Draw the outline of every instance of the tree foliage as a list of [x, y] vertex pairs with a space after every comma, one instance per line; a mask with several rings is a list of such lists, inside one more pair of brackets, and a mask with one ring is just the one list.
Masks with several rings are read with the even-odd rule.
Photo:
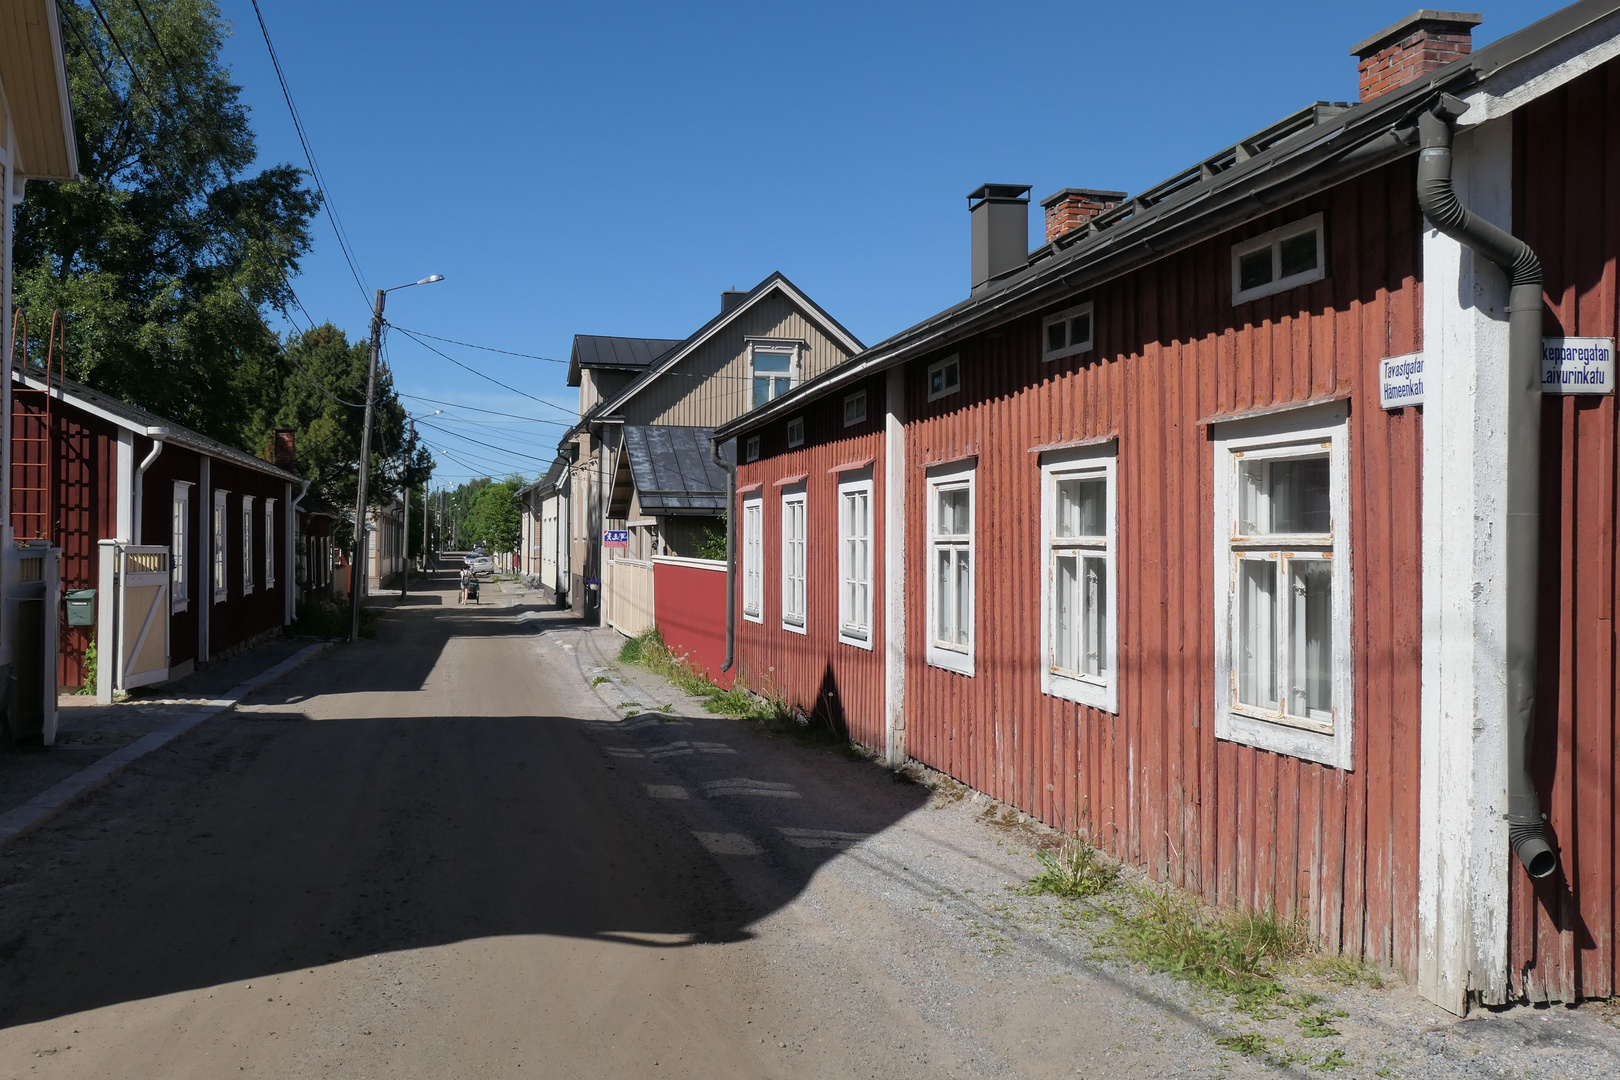
[[284, 163], [255, 171], [256, 148], [247, 110], [219, 55], [228, 27], [213, 0], [143, 0], [139, 10], [132, 0], [98, 0], [98, 11], [71, 3], [59, 4], [82, 180], [30, 184], [15, 220], [14, 297], [27, 314], [37, 357], [53, 310], [65, 312], [68, 330], [67, 375], [219, 438], [250, 446], [255, 409], [279, 389], [276, 336], [265, 325], [264, 314], [293, 303], [289, 282], [311, 244], [310, 225], [320, 203], [301, 171]]
[[519, 546], [521, 530], [520, 507], [514, 496], [527, 483], [522, 477], [514, 474], [501, 481], [485, 482], [472, 497], [468, 511], [466, 537], [474, 543], [481, 542], [492, 552], [501, 553], [515, 551]]
[[[358, 470], [370, 347], [364, 342], [350, 343], [343, 331], [329, 323], [290, 337], [284, 344], [284, 365], [266, 378], [276, 385], [275, 410], [259, 409], [247, 420], [251, 430], [262, 434], [261, 442], [267, 445], [274, 428], [294, 431], [299, 471], [311, 482], [311, 491], [333, 508], [352, 510], [357, 496]], [[406, 412], [400, 402], [387, 369], [380, 366], [374, 403], [369, 503], [380, 505], [428, 482], [433, 466], [431, 454], [408, 429]]]

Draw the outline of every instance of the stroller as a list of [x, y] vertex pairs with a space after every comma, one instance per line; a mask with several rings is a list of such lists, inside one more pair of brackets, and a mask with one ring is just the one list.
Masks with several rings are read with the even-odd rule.
[[470, 602], [479, 603], [479, 583], [477, 577], [469, 570], [465, 569], [461, 572], [460, 579], [461, 594], [460, 603]]

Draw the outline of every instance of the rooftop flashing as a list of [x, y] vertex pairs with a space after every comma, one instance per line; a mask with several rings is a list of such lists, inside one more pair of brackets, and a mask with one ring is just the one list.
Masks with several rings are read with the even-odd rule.
[[1477, 26], [1484, 21], [1483, 16], [1477, 13], [1420, 9], [1351, 46], [1349, 54], [1361, 58], [1379, 51], [1386, 45], [1424, 23], [1438, 23], [1469, 27]]

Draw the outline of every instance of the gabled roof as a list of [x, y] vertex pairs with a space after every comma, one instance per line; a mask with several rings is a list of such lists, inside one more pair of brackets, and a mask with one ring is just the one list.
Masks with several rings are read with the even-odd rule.
[[[53, 378], [49, 385], [50, 396], [131, 432], [195, 451], [209, 457], [299, 484], [303, 484], [303, 477], [277, 467], [260, 458], [97, 390], [66, 379]], [[45, 391], [48, 385], [38, 374], [13, 367], [13, 381], [34, 390]]]
[[1475, 123], [1501, 115], [1523, 103], [1516, 94], [1498, 99], [1490, 93], [1490, 81], [1506, 69], [1536, 73], [1536, 93], [1549, 92], [1589, 67], [1571, 60], [1586, 50], [1612, 49], [1620, 38], [1620, 0], [1583, 0], [1371, 101], [1349, 105], [1318, 102], [1201, 161], [1031, 253], [1027, 264], [990, 283], [981, 291], [715, 430], [722, 440], [782, 419], [813, 400], [836, 392], [875, 373], [940, 350], [971, 335], [1046, 308], [1057, 301], [1213, 237], [1293, 201], [1417, 152], [1416, 117], [1443, 92], [1471, 97], [1475, 88], [1483, 91], [1462, 122]]
[[632, 380], [618, 395], [601, 405], [601, 415], [610, 415], [624, 406], [628, 401], [724, 328], [769, 296], [780, 294], [812, 316], [830, 336], [839, 341], [852, 355], [862, 351], [865, 346], [779, 271], [774, 272], [748, 292], [744, 298], [708, 321], [692, 335], [662, 355], [641, 375]]
[[28, 178], [52, 180], [79, 180], [76, 140], [66, 74], [61, 28], [54, 0], [12, 0], [0, 6], [0, 79], [9, 108], [19, 151], [16, 169]]
[[718, 514], [726, 509], [727, 472], [713, 461], [711, 453], [713, 428], [656, 425], [640, 426], [624, 427], [624, 443], [631, 476], [642, 512], [661, 515]]
[[555, 487], [569, 463], [559, 455], [551, 464], [546, 473], [540, 478], [515, 492], [513, 498], [518, 498], [532, 491], [546, 491]]
[[592, 335], [576, 335], [572, 346], [567, 386], [581, 385], [581, 372], [585, 369], [603, 369], [625, 371], [640, 371], [645, 369], [660, 356], [681, 343], [680, 339], [635, 338]]

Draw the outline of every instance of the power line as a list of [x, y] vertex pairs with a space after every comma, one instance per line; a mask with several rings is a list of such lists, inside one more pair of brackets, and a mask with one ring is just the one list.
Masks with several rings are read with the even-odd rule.
[[295, 132], [310, 166], [311, 172], [344, 258], [361, 293], [363, 302], [369, 300], [369, 292], [352, 256], [334, 204], [305, 134], [301, 119], [295, 105], [257, 0], [251, 0], [272, 64], [295, 128]]
[[499, 381], [452, 357], [422, 340], [410, 331], [393, 324], [389, 324], [435, 354], [468, 371], [502, 388], [561, 412], [571, 417], [575, 415], [574, 411], [555, 404]]
[[570, 361], [546, 357], [460, 341], [418, 331], [406, 330], [401, 327], [396, 327], [406, 333], [464, 347], [516, 357], [539, 360], [552, 363], [566, 364]]
[[526, 417], [517, 414], [513, 414], [446, 401], [402, 393], [400, 396], [440, 405], [499, 416], [507, 417], [534, 423], [566, 427], [572, 426], [562, 422]]
[[551, 459], [537, 457], [481, 441], [423, 419], [417, 418], [415, 422], [468, 442], [514, 457], [549, 463]]

